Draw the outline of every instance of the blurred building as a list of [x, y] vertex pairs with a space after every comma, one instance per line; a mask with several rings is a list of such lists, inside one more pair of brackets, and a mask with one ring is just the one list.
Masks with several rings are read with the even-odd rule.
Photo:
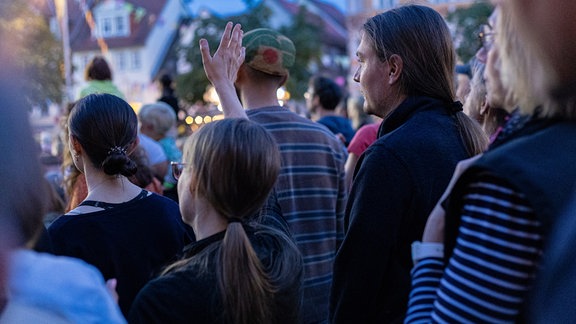
[[179, 25], [185, 12], [180, 0], [67, 0], [69, 39], [69, 46], [71, 50], [72, 78], [72, 90], [74, 99], [85, 84], [84, 71], [86, 66], [95, 55], [104, 55], [113, 69], [113, 81], [125, 95], [128, 101], [138, 106], [140, 103], [153, 102], [159, 97], [159, 90], [154, 82], [160, 72], [170, 47], [176, 38]]

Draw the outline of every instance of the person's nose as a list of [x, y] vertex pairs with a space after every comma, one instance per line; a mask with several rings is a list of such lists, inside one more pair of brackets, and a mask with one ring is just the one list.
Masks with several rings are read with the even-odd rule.
[[359, 83], [360, 68], [359, 66], [356, 70], [356, 72], [354, 74], [353, 79], [354, 81]]

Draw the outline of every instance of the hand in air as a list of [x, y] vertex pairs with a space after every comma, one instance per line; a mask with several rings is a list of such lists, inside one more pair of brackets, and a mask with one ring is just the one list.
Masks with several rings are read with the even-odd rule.
[[200, 47], [205, 73], [208, 79], [213, 85], [218, 95], [225, 117], [230, 118], [247, 118], [246, 114], [238, 98], [234, 85], [240, 67], [244, 60], [245, 54], [245, 49], [242, 45], [242, 38], [243, 32], [239, 23], [234, 26], [232, 22], [228, 22], [226, 26], [218, 48], [212, 57], [210, 54], [210, 49], [206, 39], [200, 39]]
[[200, 39], [200, 48], [205, 72], [210, 82], [216, 87], [223, 82], [227, 84], [233, 84], [236, 80], [237, 73], [240, 66], [243, 63], [245, 55], [245, 48], [242, 47], [242, 36], [243, 32], [239, 23], [234, 26], [232, 22], [228, 22], [226, 26], [218, 48], [212, 57], [210, 51], [209, 45], [206, 39]]

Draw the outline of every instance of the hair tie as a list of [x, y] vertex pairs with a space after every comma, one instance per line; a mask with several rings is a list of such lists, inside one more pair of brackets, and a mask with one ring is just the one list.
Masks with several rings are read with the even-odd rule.
[[126, 149], [123, 148], [119, 146], [114, 146], [108, 150], [107, 155], [109, 156], [113, 154], [119, 154], [126, 155]]
[[230, 217], [232, 218], [228, 218], [228, 222], [229, 224], [232, 223], [242, 223], [242, 219], [235, 217]]
[[455, 101], [450, 104], [450, 106], [451, 112], [455, 114], [459, 112], [463, 111], [463, 104], [459, 101]]

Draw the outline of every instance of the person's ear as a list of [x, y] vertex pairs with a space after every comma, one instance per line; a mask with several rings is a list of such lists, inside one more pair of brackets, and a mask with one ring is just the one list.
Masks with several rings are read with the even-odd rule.
[[75, 136], [70, 134], [69, 139], [71, 146], [73, 150], [71, 153], [73, 154], [71, 155], [77, 156], [81, 155], [83, 150], [81, 145], [78, 140]]
[[388, 81], [390, 85], [394, 84], [399, 80], [403, 70], [403, 62], [402, 58], [398, 55], [397, 54], [393, 54], [388, 58], [389, 72], [389, 79]]
[[289, 77], [289, 73], [287, 71], [286, 75], [283, 75], [280, 81], [280, 83], [278, 87], [279, 88], [283, 86], [287, 81]]
[[490, 105], [489, 105], [487, 100], [484, 100], [481, 105], [479, 110], [479, 114], [482, 116], [488, 113], [489, 108], [490, 110]]
[[238, 70], [236, 78], [235, 83], [239, 83], [246, 78], [246, 64], [241, 64]]

